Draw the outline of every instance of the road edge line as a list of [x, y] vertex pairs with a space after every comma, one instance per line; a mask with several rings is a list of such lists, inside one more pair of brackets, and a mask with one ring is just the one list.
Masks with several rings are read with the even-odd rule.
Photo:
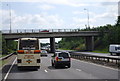
[[11, 66], [7, 73], [3, 79], [3, 81], [5, 81], [7, 78], [11, 70], [17, 59], [17, 57], [16, 57]]

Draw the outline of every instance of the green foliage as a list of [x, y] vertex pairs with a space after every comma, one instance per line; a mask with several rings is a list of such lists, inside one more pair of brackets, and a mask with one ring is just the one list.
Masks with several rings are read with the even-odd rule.
[[[110, 44], [120, 44], [120, 16], [118, 16], [118, 19], [116, 24], [114, 25], [112, 25], [108, 24], [104, 26], [100, 26], [95, 28], [91, 28], [90, 30], [90, 28], [79, 30], [82, 31], [99, 31], [101, 32], [99, 37], [95, 37], [95, 50], [99, 51], [99, 50], [104, 52], [104, 51], [108, 52], [108, 48]], [[63, 38], [59, 43], [60, 48], [75, 50], [85, 50], [85, 39], [82, 37], [83, 38], [79, 37], [73, 37], [69, 38]]]
[[17, 42], [13, 40], [5, 40], [3, 36], [2, 41], [2, 54], [8, 54], [14, 52], [16, 49], [17, 51]]
[[2, 54], [2, 34], [0, 30], [0, 54]]
[[5, 42], [4, 38], [2, 38], [2, 54], [7, 54], [8, 51], [6, 41]]
[[74, 50], [79, 49], [79, 45], [82, 43], [84, 43], [84, 39], [81, 37], [69, 37], [67, 38], [63, 38], [59, 43], [59, 47], [65, 49], [69, 49]]
[[116, 26], [120, 26], [120, 16], [118, 16], [118, 20], [117, 21]]

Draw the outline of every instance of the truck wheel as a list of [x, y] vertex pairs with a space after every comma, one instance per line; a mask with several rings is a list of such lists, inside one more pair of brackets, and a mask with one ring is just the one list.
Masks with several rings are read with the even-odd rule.
[[54, 67], [57, 68], [57, 66], [58, 65], [54, 64]]
[[20, 72], [22, 69], [21, 67], [17, 67], [17, 68]]
[[117, 57], [118, 55], [119, 57], [120, 53], [116, 53]]
[[68, 67], [69, 68], [72, 66], [69, 64]]
[[54, 66], [53, 62], [52, 65], [53, 66]]
[[112, 53], [109, 54], [114, 55]]

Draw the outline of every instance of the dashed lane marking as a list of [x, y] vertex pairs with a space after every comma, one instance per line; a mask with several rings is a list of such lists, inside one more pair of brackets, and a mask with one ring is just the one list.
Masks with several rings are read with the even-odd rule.
[[81, 71], [83, 70], [77, 69], [75, 70], [79, 71]]
[[47, 73], [49, 71], [45, 70], [43, 70]]

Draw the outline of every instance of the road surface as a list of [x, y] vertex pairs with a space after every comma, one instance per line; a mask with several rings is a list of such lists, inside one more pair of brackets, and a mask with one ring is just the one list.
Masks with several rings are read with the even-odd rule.
[[[117, 69], [115, 69], [99, 65], [95, 64], [82, 61], [74, 59], [73, 58], [71, 62], [72, 64], [71, 68], [61, 68], [55, 69], [55, 68], [51, 66], [51, 55], [48, 55], [48, 57], [41, 57], [42, 62], [41, 64], [41, 68], [37, 71], [33, 71], [27, 70], [19, 71], [17, 68], [16, 63], [17, 65], [16, 60], [14, 60], [15, 64], [14, 62], [13, 65], [10, 71], [7, 76], [5, 76], [6, 78], [7, 79], [3, 81], [5, 81], [22, 80], [20, 81], [24, 80], [26, 81], [33, 80], [31, 81], [36, 80], [42, 80], [46, 79], [44, 80], [56, 79], [60, 79], [64, 80], [63, 79], [67, 81], [67, 79], [70, 79], [74, 81], [76, 80], [81, 81], [119, 81], [115, 79], [118, 79], [119, 73]], [[7, 74], [7, 73], [8, 72], [4, 73], [5, 74]], [[105, 80], [108, 79], [110, 80]]]

